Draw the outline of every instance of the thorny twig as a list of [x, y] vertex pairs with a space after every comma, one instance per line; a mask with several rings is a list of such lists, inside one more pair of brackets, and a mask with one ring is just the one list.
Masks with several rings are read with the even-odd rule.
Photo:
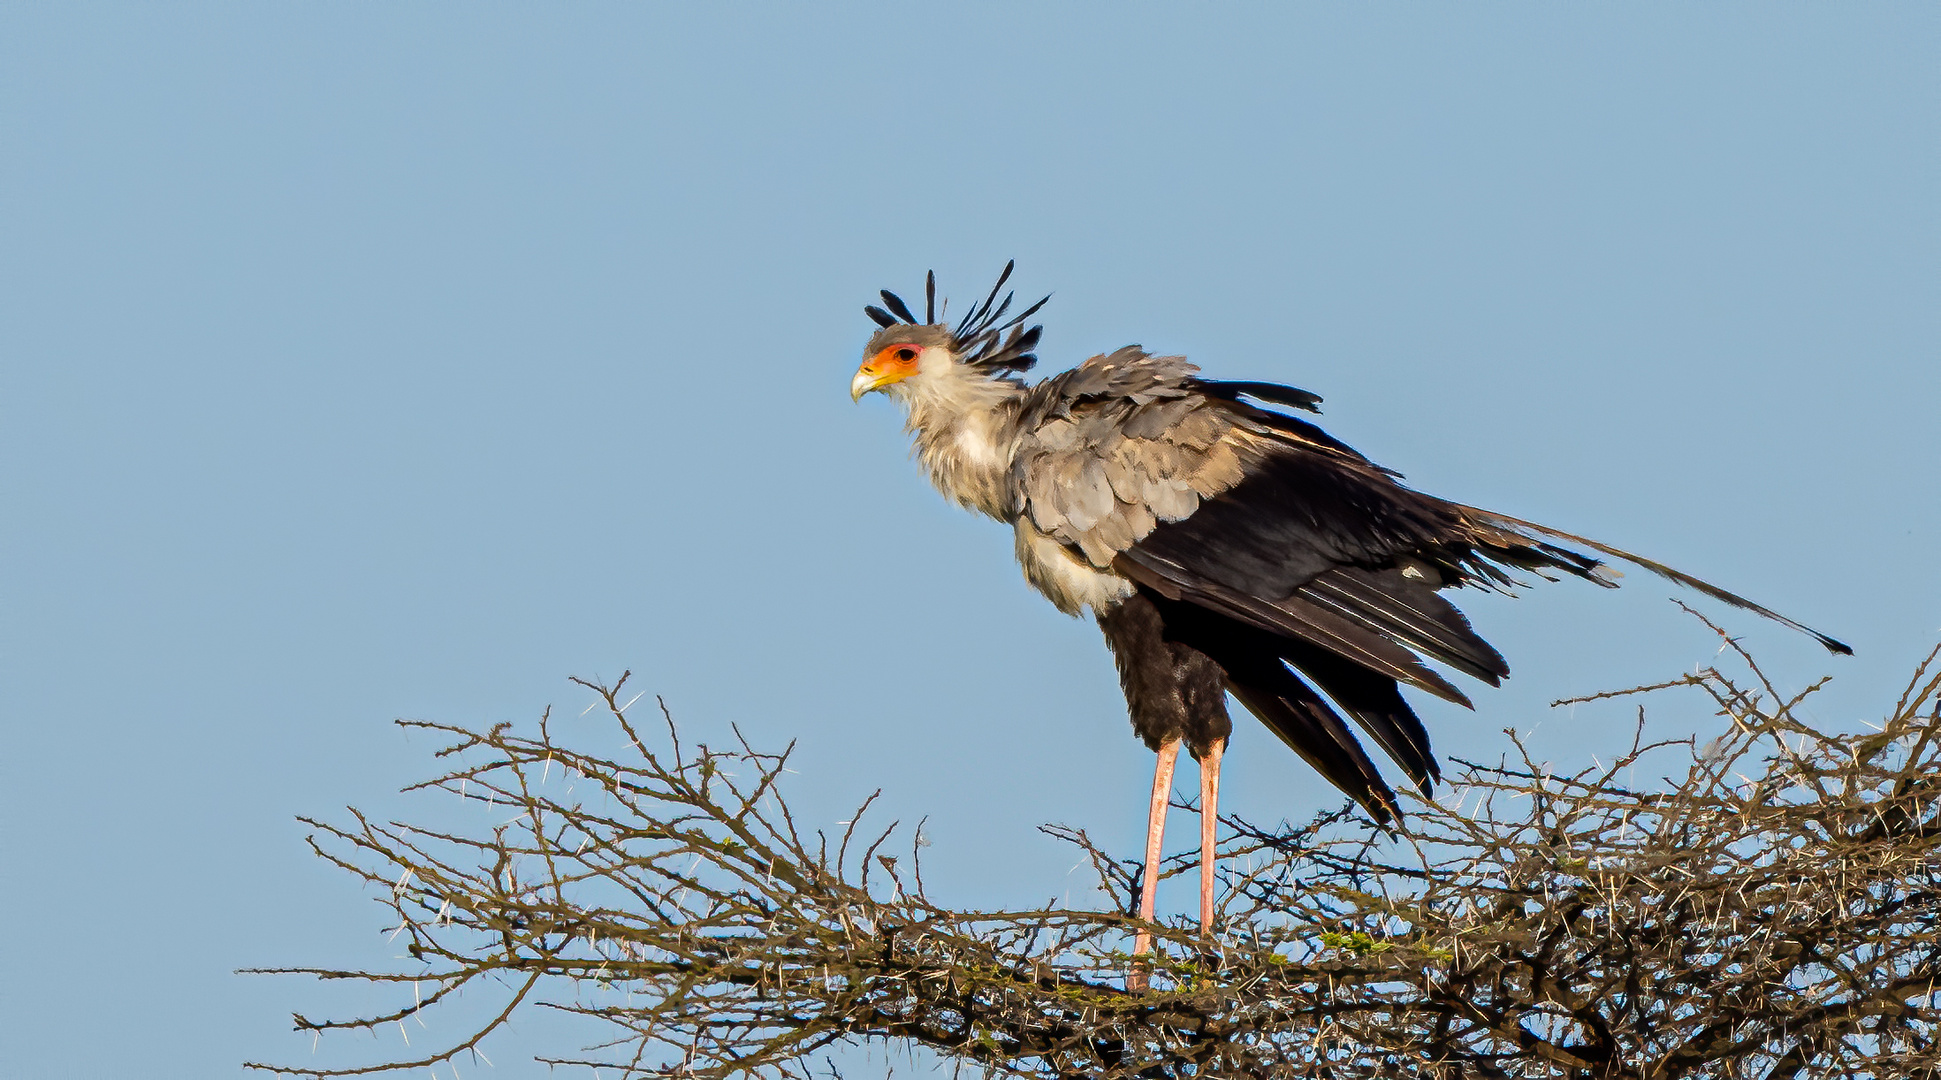
[[[1622, 694], [1698, 686], [1731, 726], [1710, 744], [1633, 742], [1614, 762], [1560, 776], [1522, 752], [1495, 767], [1463, 762], [1446, 803], [1422, 799], [1389, 840], [1340, 812], [1293, 831], [1226, 818], [1224, 911], [1216, 941], [1200, 941], [1187, 924], [1160, 926], [1148, 991], [1127, 992], [1132, 917], [1107, 910], [956, 911], [932, 901], [891, 850], [895, 828], [868, 828], [860, 811], [840, 837], [803, 836], [778, 791], [789, 753], [680, 747], [671, 719], [657, 742], [628, 720], [618, 688], [593, 685], [633, 751], [625, 762], [577, 751], [549, 734], [405, 721], [449, 739], [453, 770], [418, 787], [503, 805], [518, 816], [485, 833], [440, 832], [392, 822], [311, 823], [318, 855], [370, 884], [413, 960], [403, 971], [280, 969], [324, 978], [432, 988], [403, 1009], [343, 1021], [296, 1020], [299, 1030], [374, 1029], [437, 1006], [465, 987], [505, 985], [508, 1001], [454, 1045], [406, 1060], [331, 1071], [256, 1064], [250, 1067], [293, 1075], [357, 1075], [443, 1063], [475, 1049], [528, 999], [609, 1025], [610, 1041], [549, 1063], [597, 1065], [630, 1076], [808, 1078], [821, 1051], [842, 1040], [877, 1039], [921, 1047], [999, 1077], [1632, 1077], [1643, 1078], [1941, 1077], [1941, 743], [1941, 667], [1930, 653], [1880, 731], [1852, 737], [1815, 732], [1745, 654], [1752, 690], [1715, 670]], [[1078, 829], [1062, 829], [1110, 895], [1125, 896], [1133, 876]], [[1644, 758], [1667, 779], [1642, 789], [1621, 780]], [[538, 780], [559, 768], [574, 778], [571, 796]]]

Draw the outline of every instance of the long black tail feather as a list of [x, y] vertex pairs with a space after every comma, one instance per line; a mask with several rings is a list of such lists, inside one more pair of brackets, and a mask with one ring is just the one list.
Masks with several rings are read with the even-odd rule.
[[1634, 565], [1724, 603], [1762, 616], [1812, 637], [1831, 652], [1841, 655], [1852, 655], [1853, 649], [1846, 644], [1746, 598], [1655, 561], [1594, 540], [1499, 513], [1461, 505], [1459, 509], [1485, 524], [1515, 532], [1540, 536], [1586, 547], [1605, 555]]

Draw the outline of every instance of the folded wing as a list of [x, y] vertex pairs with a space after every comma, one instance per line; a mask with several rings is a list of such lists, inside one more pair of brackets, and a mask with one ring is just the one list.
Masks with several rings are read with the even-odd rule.
[[1587, 547], [1805, 631], [1837, 652], [1847, 647], [1725, 590], [1606, 545], [1420, 493], [1308, 422], [1247, 400], [1312, 409], [1318, 397], [1274, 384], [1210, 382], [1179, 357], [1152, 357], [1135, 348], [1099, 357], [1033, 388], [1026, 396], [1012, 478], [1023, 528], [1035, 529], [1098, 570], [1116, 572], [1163, 604], [1169, 633], [1221, 663], [1235, 696], [1331, 781], [1383, 818], [1394, 800], [1341, 717], [1345, 711], [1425, 792], [1439, 774], [1424, 727], [1397, 690], [1402, 682], [1465, 706], [1469, 700], [1424, 658], [1493, 685], [1508, 674], [1506, 662], [1438, 591], [1465, 583], [1506, 590], [1524, 582], [1523, 572], [1576, 575], [1604, 586], [1614, 584], [1598, 559], [1566, 545]]

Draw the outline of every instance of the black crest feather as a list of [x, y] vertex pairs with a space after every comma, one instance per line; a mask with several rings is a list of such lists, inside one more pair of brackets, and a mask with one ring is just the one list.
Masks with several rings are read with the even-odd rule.
[[916, 325], [917, 321], [903, 300], [895, 294], [887, 290], [881, 290], [880, 294], [890, 312], [904, 322]]
[[[989, 373], [1028, 371], [1038, 360], [1033, 353], [1042, 335], [1042, 327], [1022, 325], [1048, 303], [1049, 295], [1007, 319], [1016, 294], [1003, 292], [1015, 269], [1015, 259], [1007, 263], [993, 287], [981, 302], [973, 305], [953, 329], [949, 329], [952, 347], [962, 362]], [[865, 313], [880, 327], [887, 328], [903, 323], [915, 325], [938, 325], [939, 313], [934, 270], [925, 277], [925, 323], [919, 324], [907, 304], [895, 293], [882, 289], [880, 295], [885, 307], [865, 306]]]

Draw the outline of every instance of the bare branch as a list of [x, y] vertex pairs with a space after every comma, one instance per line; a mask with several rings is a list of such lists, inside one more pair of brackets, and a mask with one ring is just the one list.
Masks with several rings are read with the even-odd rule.
[[[497, 810], [482, 830], [435, 830], [351, 814], [347, 826], [310, 821], [316, 854], [366, 883], [412, 962], [393, 972], [289, 967], [275, 972], [414, 990], [409, 1004], [343, 1020], [296, 1019], [300, 1031], [374, 1030], [446, 1004], [459, 989], [504, 986], [504, 1005], [440, 1053], [332, 1071], [252, 1063], [251, 1068], [293, 1075], [361, 1075], [441, 1064], [470, 1051], [529, 1003], [587, 1018], [606, 1032], [595, 1048], [541, 1060], [611, 1069], [623, 1076], [808, 1078], [829, 1046], [869, 1038], [922, 1047], [996, 1077], [1557, 1077], [1592, 1078], [1937, 1077], [1941, 1040], [1941, 677], [1930, 654], [1877, 732], [1821, 734], [1795, 717], [1807, 691], [1787, 696], [1723, 633], [1747, 679], [1712, 671], [1572, 702], [1699, 689], [1726, 721], [1715, 738], [1644, 742], [1641, 710], [1630, 741], [1568, 776], [1531, 759], [1518, 742], [1497, 766], [1460, 762], [1445, 803], [1421, 798], [1391, 835], [1342, 810], [1297, 828], [1223, 818], [1224, 918], [1211, 941], [1183, 921], [1158, 927], [1145, 990], [1128, 990], [1134, 922], [1119, 901], [1133, 892], [1137, 865], [1100, 849], [1082, 829], [1050, 826], [1113, 901], [1102, 909], [952, 910], [925, 894], [918, 837], [888, 847], [897, 825], [867, 822], [872, 794], [836, 837], [800, 836], [781, 792], [787, 752], [683, 746], [663, 702], [664, 734], [651, 738], [629, 720], [618, 687], [589, 686], [632, 752], [618, 761], [574, 748], [540, 722], [538, 734], [410, 722], [445, 738], [445, 772], [413, 789]], [[1663, 779], [1639, 788], [1624, 782], [1643, 763]]]

